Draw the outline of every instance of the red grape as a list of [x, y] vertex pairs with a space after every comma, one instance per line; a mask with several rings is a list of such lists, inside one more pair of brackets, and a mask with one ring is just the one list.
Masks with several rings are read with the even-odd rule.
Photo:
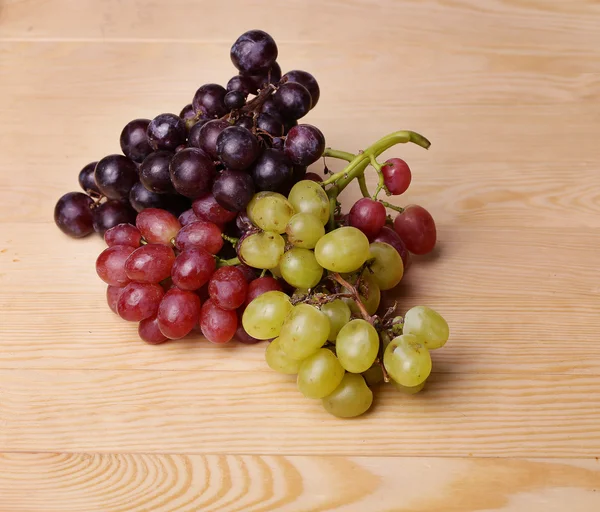
[[236, 212], [225, 209], [218, 203], [212, 194], [208, 194], [195, 200], [192, 206], [194, 212], [198, 218], [214, 223], [221, 227], [232, 220], [236, 217]]
[[317, 182], [323, 182], [323, 178], [319, 175], [317, 173], [311, 172], [307, 172], [303, 179], [305, 180], [309, 180]]
[[408, 188], [411, 182], [411, 172], [406, 162], [398, 158], [391, 158], [386, 161], [382, 167], [381, 170], [384, 177], [384, 184], [392, 195], [399, 195], [405, 192]]
[[163, 297], [164, 292], [161, 286], [157, 284], [143, 283], [138, 283], [132, 282], [125, 286], [121, 292], [117, 304], [117, 312], [122, 319], [129, 321], [140, 321], [155, 315]]
[[433, 250], [436, 242], [436, 227], [433, 219], [429, 212], [422, 207], [417, 205], [410, 205], [405, 208], [403, 212], [398, 214], [394, 221], [394, 229], [405, 244], [408, 250], [415, 254], [422, 255], [428, 253]]
[[211, 298], [218, 307], [228, 310], [233, 310], [238, 308], [244, 303], [248, 289], [248, 284], [242, 271], [233, 266], [227, 266], [218, 269], [210, 279], [208, 291]]
[[200, 315], [200, 325], [202, 333], [206, 339], [214, 343], [225, 343], [231, 340], [236, 332], [238, 323], [236, 311], [232, 310], [226, 310], [217, 306], [211, 298], [203, 304]]
[[215, 257], [204, 249], [192, 247], [180, 253], [175, 260], [171, 271], [173, 283], [178, 287], [185, 290], [196, 290], [206, 284], [215, 271], [216, 267]]
[[136, 225], [147, 242], [170, 245], [172, 240], [181, 228], [181, 225], [175, 216], [169, 212], [164, 210], [153, 208], [148, 208], [139, 213], [136, 219]]
[[155, 314], [154, 316], [144, 319], [139, 323], [138, 329], [138, 333], [141, 339], [145, 341], [150, 344], [159, 344], [167, 340], [168, 338], [162, 334], [159, 328], [157, 316]]
[[262, 341], [254, 338], [247, 333], [243, 327], [241, 320], [241, 316], [239, 315], [238, 322], [238, 326], [234, 336], [239, 342], [246, 344], [254, 344]]
[[246, 280], [249, 283], [257, 278], [257, 270], [252, 267], [248, 266], [244, 264], [240, 264], [236, 266], [242, 273], [243, 273]]
[[191, 247], [199, 247], [206, 250], [212, 254], [217, 254], [223, 246], [223, 240], [221, 236], [221, 230], [215, 223], [204, 221], [198, 221], [187, 225], [180, 230], [175, 239], [175, 245], [178, 250], [182, 251]]
[[348, 221], [350, 226], [356, 227], [368, 237], [376, 236], [385, 224], [386, 218], [386, 210], [384, 206], [377, 201], [365, 197], [358, 200], [352, 207], [349, 213]]
[[199, 320], [200, 310], [201, 305], [200, 298], [194, 292], [172, 288], [164, 296], [160, 304], [157, 315], [159, 328], [163, 335], [170, 339], [178, 339], [187, 335], [193, 328]]
[[117, 245], [106, 248], [98, 257], [96, 263], [96, 270], [99, 277], [105, 282], [110, 285], [117, 286], [123, 286], [129, 283], [130, 279], [127, 275], [125, 269], [125, 263], [130, 254], [137, 249], [135, 247], [120, 245]]
[[300, 165], [307, 166], [315, 162], [322, 156], [325, 149], [325, 139], [323, 134], [317, 127], [307, 124], [301, 124], [291, 128], [286, 138], [284, 147], [286, 156], [295, 164]]
[[172, 248], [168, 246], [160, 244], [147, 244], [135, 250], [128, 258], [125, 264], [125, 270], [128, 276], [131, 280], [143, 283], [158, 283], [171, 275], [171, 269], [175, 260], [175, 255]]
[[131, 224], [126, 223], [122, 223], [107, 230], [104, 235], [104, 240], [109, 247], [115, 245], [128, 245], [134, 247], [140, 247], [142, 237], [140, 232], [136, 227]]
[[190, 208], [182, 213], [179, 217], [178, 220], [180, 222], [181, 226], [185, 226], [190, 223], [195, 222], [201, 219], [196, 216], [193, 210], [193, 209]]
[[106, 293], [106, 297], [109, 307], [113, 312], [117, 314], [117, 302], [120, 294], [123, 289], [124, 288], [116, 286], [108, 285]]
[[406, 270], [410, 263], [410, 254], [404, 243], [393, 229], [387, 226], [384, 226], [376, 237], [370, 238], [370, 242], [381, 242], [389, 244], [397, 250], [404, 264], [404, 270]]
[[245, 303], [248, 304], [253, 300], [264, 293], [271, 291], [283, 291], [282, 287], [278, 280], [272, 277], [265, 276], [256, 279], [249, 284]]

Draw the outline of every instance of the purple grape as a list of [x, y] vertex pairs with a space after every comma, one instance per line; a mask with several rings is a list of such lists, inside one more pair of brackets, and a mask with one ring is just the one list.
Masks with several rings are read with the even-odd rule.
[[255, 92], [264, 87], [268, 84], [277, 84], [281, 80], [282, 76], [281, 69], [278, 63], [276, 61], [269, 69], [261, 73], [257, 74], [253, 74], [243, 75], [250, 80], [253, 84]]
[[94, 230], [102, 236], [109, 229], [119, 224], [126, 223], [135, 224], [136, 216], [136, 212], [128, 203], [114, 200], [111, 200], [96, 206], [93, 211], [93, 224]]
[[253, 131], [254, 127], [254, 122], [252, 118], [253, 117], [246, 116], [242, 116], [236, 121], [235, 126], [239, 126], [244, 128], [250, 131]]
[[287, 78], [287, 82], [293, 82], [298, 83], [302, 85], [307, 89], [311, 96], [312, 100], [312, 105], [311, 109], [315, 107], [320, 97], [320, 89], [318, 84], [316, 80], [313, 75], [305, 71], [299, 70], [293, 70], [286, 73], [282, 78]]
[[251, 132], [244, 128], [237, 126], [230, 126], [222, 131], [219, 135], [216, 142], [216, 149], [219, 160], [228, 168], [234, 170], [243, 170], [248, 168], [256, 159], [260, 152], [260, 147], [257, 139]]
[[190, 128], [188, 136], [188, 146], [193, 147], [200, 148], [200, 131], [203, 125], [210, 121], [206, 119], [202, 119], [198, 121]]
[[159, 194], [146, 189], [142, 183], [138, 182], [131, 189], [129, 197], [129, 201], [132, 207], [138, 212], [139, 212], [147, 208], [152, 208], [169, 209], [172, 204], [171, 196], [164, 194]]
[[98, 188], [103, 195], [110, 199], [127, 199], [130, 190], [134, 183], [138, 180], [137, 167], [134, 162], [124, 156], [115, 154], [107, 156], [100, 160], [95, 167], [94, 178]]
[[225, 95], [224, 102], [225, 106], [230, 110], [242, 108], [246, 102], [246, 96], [244, 93], [237, 91], [230, 91]]
[[250, 230], [255, 228], [252, 222], [248, 216], [245, 210], [244, 211], [240, 211], [236, 217], [235, 222], [237, 228], [242, 234]]
[[277, 45], [271, 36], [265, 32], [260, 30], [250, 30], [239, 37], [232, 46], [230, 53], [231, 59], [235, 67], [244, 73], [251, 74], [256, 74], [271, 67], [275, 62], [278, 55]]
[[252, 168], [251, 173], [258, 190], [264, 190], [275, 191], [285, 184], [292, 174], [292, 165], [284, 153], [278, 150], [272, 149], [265, 149], [263, 153]]
[[179, 116], [184, 122], [186, 126], [186, 131], [187, 129], [188, 133], [192, 123], [196, 116], [195, 108], [191, 104], [187, 104], [182, 110]]
[[71, 192], [62, 196], [58, 201], [54, 210], [54, 219], [56, 224], [62, 232], [74, 238], [81, 238], [86, 236], [94, 231], [93, 220], [93, 213], [94, 201], [87, 195], [80, 192]]
[[256, 94], [257, 90], [251, 78], [246, 76], [238, 75], [232, 77], [227, 84], [226, 90], [229, 92], [240, 92], [246, 95], [246, 96], [251, 93]]
[[147, 136], [151, 147], [157, 150], [167, 150], [174, 151], [176, 147], [186, 142], [186, 129], [185, 122], [177, 115], [169, 113], [157, 115], [149, 124], [147, 131]]
[[279, 137], [283, 135], [284, 129], [283, 124], [269, 114], [263, 113], [258, 116], [257, 121], [257, 128], [262, 131], [266, 132], [275, 137]]
[[161, 194], [176, 193], [171, 180], [169, 168], [173, 153], [168, 151], [156, 151], [147, 156], [139, 167], [139, 177], [141, 182], [145, 188], [157, 194]]
[[141, 163], [147, 155], [152, 152], [147, 135], [147, 130], [150, 120], [146, 119], [135, 119], [127, 124], [123, 129], [120, 136], [120, 145], [124, 155], [137, 163]]
[[285, 138], [283, 137], [276, 137], [272, 138], [271, 143], [273, 149], [283, 150], [284, 148]]
[[203, 85], [197, 90], [194, 96], [192, 104], [196, 112], [204, 115], [208, 117], [221, 117], [227, 113], [227, 109], [224, 103], [224, 98], [227, 91], [220, 85], [211, 83]]
[[93, 192], [100, 193], [94, 178], [94, 173], [97, 162], [93, 162], [86, 165], [80, 172], [78, 178], [79, 183], [81, 187], [86, 193]]
[[198, 138], [199, 148], [201, 149], [211, 157], [215, 159], [217, 158], [216, 142], [218, 137], [222, 131], [231, 126], [226, 120], [211, 120], [203, 125], [200, 130]]
[[311, 108], [312, 104], [312, 99], [310, 94], [304, 86], [295, 82], [288, 82], [281, 85], [277, 91], [273, 94], [273, 100], [277, 108], [285, 118], [293, 120], [299, 119], [307, 114]]
[[255, 192], [254, 183], [251, 176], [244, 171], [226, 170], [219, 175], [215, 181], [212, 189], [212, 193], [217, 202], [224, 208], [231, 211], [240, 211], [245, 209]]
[[288, 157], [294, 164], [307, 166], [317, 161], [323, 154], [325, 147], [325, 138], [321, 131], [312, 125], [302, 124], [292, 128], [287, 135], [285, 143], [285, 152]]
[[272, 117], [278, 121], [283, 123], [284, 119], [281, 113], [272, 98], [268, 98], [263, 104], [261, 108], [261, 112], [268, 114]]
[[196, 148], [187, 148], [175, 154], [171, 161], [170, 168], [171, 179], [176, 191], [183, 196], [190, 198], [196, 198], [210, 191], [216, 171], [213, 161], [202, 151]]

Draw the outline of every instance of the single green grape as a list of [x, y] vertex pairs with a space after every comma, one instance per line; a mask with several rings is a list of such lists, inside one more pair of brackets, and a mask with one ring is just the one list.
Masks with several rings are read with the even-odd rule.
[[260, 192], [253, 197], [247, 207], [247, 212], [248, 216], [253, 223], [264, 231], [271, 231], [279, 234], [284, 233], [288, 223], [294, 214], [294, 209], [292, 205], [283, 195], [272, 192]]
[[311, 250], [298, 247], [294, 247], [285, 253], [281, 259], [279, 265], [281, 273], [286, 282], [295, 287], [309, 289], [317, 285], [321, 279], [323, 273], [323, 269], [318, 263], [314, 254]]
[[353, 373], [361, 373], [367, 371], [373, 364], [377, 356], [379, 348], [379, 337], [377, 331], [371, 324], [364, 320], [360, 319], [355, 319], [346, 324], [339, 332], [336, 342], [336, 353], [344, 369]]
[[406, 312], [404, 320], [403, 334], [412, 334], [418, 337], [428, 349], [432, 350], [437, 349], [445, 345], [449, 337], [449, 328], [447, 323], [444, 318], [431, 308], [424, 306], [415, 306]]
[[317, 260], [322, 267], [333, 272], [346, 273], [355, 271], [364, 264], [369, 257], [369, 242], [366, 236], [359, 230], [353, 227], [346, 226], [334, 230], [319, 239], [315, 247], [315, 253]]
[[322, 348], [301, 362], [298, 373], [297, 382], [298, 389], [305, 397], [317, 399], [322, 398], [332, 393], [338, 386], [341, 382], [345, 373], [338, 359], [330, 350]]
[[395, 388], [404, 393], [412, 395], [418, 393], [424, 388], [427, 381], [426, 380], [422, 382], [422, 383], [415, 386], [409, 387], [399, 384], [392, 379], [390, 382], [392, 383]]
[[297, 374], [299, 370], [301, 362], [291, 358], [282, 350], [279, 338], [276, 338], [268, 344], [265, 353], [265, 358], [268, 366], [279, 373], [288, 374]]
[[384, 351], [384, 365], [390, 377], [399, 384], [406, 387], [412, 387], [417, 386], [426, 380], [431, 373], [432, 365], [431, 357], [428, 349], [419, 340], [416, 336], [409, 334], [404, 334], [393, 339]]
[[279, 336], [283, 325], [286, 318], [293, 308], [288, 296], [282, 292], [278, 291], [269, 291], [255, 298], [245, 309], [242, 318], [242, 324], [247, 333], [254, 338], [262, 340], [270, 339]]
[[313, 249], [320, 238], [325, 235], [325, 228], [319, 217], [309, 213], [301, 212], [294, 215], [289, 221], [285, 231], [288, 237], [288, 241], [294, 246], [309, 249]]
[[383, 372], [380, 363], [374, 363], [369, 369], [362, 373], [363, 378], [369, 387], [373, 387], [379, 384], [384, 381]]
[[322, 404], [326, 411], [335, 416], [343, 418], [355, 417], [364, 413], [371, 407], [373, 399], [373, 394], [367, 385], [363, 377], [359, 374], [345, 373], [341, 382], [337, 388], [329, 395], [322, 399]]
[[370, 264], [370, 268], [373, 276], [378, 285], [381, 290], [388, 290], [393, 288], [401, 281], [404, 272], [404, 268], [402, 260], [397, 250], [389, 244], [381, 242], [374, 242], [370, 244], [370, 258], [374, 258]]
[[335, 341], [341, 328], [349, 322], [351, 317], [351, 313], [350, 309], [346, 303], [340, 299], [334, 300], [321, 306], [321, 311], [326, 314], [329, 319], [330, 325], [330, 331], [328, 339], [330, 341]]
[[[374, 315], [376, 312], [379, 306], [381, 298], [381, 292], [372, 274], [366, 268], [362, 273], [359, 288], [359, 295], [369, 315]], [[343, 298], [342, 300], [348, 305], [352, 313], [356, 316], [362, 316], [355, 300], [351, 298]], [[354, 274], [349, 276], [343, 276], [351, 285], [356, 285], [358, 281], [358, 274]]]
[[288, 195], [288, 199], [296, 213], [302, 212], [311, 214], [320, 219], [322, 225], [328, 224], [329, 216], [329, 200], [321, 185], [311, 180], [302, 180], [295, 184]]
[[239, 250], [239, 256], [244, 263], [252, 267], [260, 269], [271, 269], [277, 267], [285, 249], [285, 241], [281, 236], [275, 232], [264, 231], [252, 234], [242, 240]]
[[291, 357], [297, 360], [302, 360], [310, 356], [323, 346], [327, 340], [330, 328], [328, 317], [323, 313], [313, 306], [306, 304], [300, 304], [295, 306], [287, 317], [281, 329], [280, 341], [283, 351]]

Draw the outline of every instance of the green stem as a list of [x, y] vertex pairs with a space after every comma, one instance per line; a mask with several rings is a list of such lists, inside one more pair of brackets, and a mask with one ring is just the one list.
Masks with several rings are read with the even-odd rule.
[[[335, 212], [337, 205], [337, 197], [338, 193], [330, 194], [329, 198], [330, 212], [328, 224], [328, 228], [330, 231], [335, 229], [336, 226], [335, 221]], [[337, 187], [334, 187], [330, 190], [333, 190]]]
[[326, 148], [323, 154], [324, 157], [330, 157], [345, 160], [351, 162], [356, 156], [356, 155], [348, 152], [337, 150], [330, 148]]
[[390, 203], [383, 200], [379, 200], [380, 203], [385, 207], [401, 213], [404, 211], [404, 208], [400, 207]]
[[364, 174], [360, 174], [357, 178], [362, 195], [369, 198], [371, 197], [368, 189], [366, 184], [366, 180]]
[[370, 159], [371, 166], [375, 169], [378, 175], [378, 184], [375, 192], [373, 196], [373, 199], [377, 200], [378, 195], [384, 186], [384, 177], [381, 169], [381, 165], [377, 161], [375, 156], [371, 154]]
[[224, 240], [229, 242], [230, 243], [235, 247], [235, 246], [239, 240], [238, 238], [232, 237], [223, 233], [222, 232], [221, 236]]
[[229, 259], [222, 259], [217, 256], [215, 256], [217, 263], [217, 267], [232, 266], [237, 265], [241, 263], [241, 261], [236, 257]]

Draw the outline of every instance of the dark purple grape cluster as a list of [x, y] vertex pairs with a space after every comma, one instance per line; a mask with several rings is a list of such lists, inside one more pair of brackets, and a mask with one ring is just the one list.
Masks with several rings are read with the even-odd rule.
[[113, 154], [86, 165], [79, 173], [79, 183], [84, 192], [66, 193], [56, 204], [54, 215], [56, 224], [65, 233], [78, 239], [95, 231], [102, 235], [110, 228], [123, 223], [135, 223], [137, 214], [147, 208], [164, 209], [178, 216], [190, 208], [193, 200], [210, 194], [221, 207], [232, 212], [242, 212], [256, 191], [286, 192], [306, 175], [306, 168], [321, 157], [325, 148], [325, 139], [320, 130], [312, 125], [297, 123], [317, 104], [320, 94], [319, 86], [313, 75], [305, 71], [293, 70], [283, 75], [277, 62], [278, 48], [272, 36], [260, 30], [250, 30], [239, 37], [231, 48], [231, 59], [238, 72], [224, 87], [213, 83], [202, 85], [179, 115], [168, 113], [159, 114], [153, 119], [134, 119], [124, 127], [120, 136], [121, 155]]

